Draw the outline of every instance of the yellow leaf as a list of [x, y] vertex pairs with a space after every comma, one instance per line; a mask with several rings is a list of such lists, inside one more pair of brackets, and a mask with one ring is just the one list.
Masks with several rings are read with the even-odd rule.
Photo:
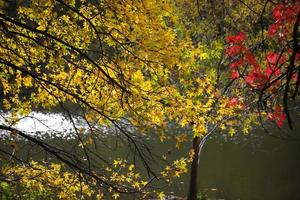
[[165, 196], [164, 192], [160, 192], [157, 194], [159, 199], [162, 200], [166, 199], [165, 198]]
[[130, 170], [128, 171], [133, 171], [134, 167], [135, 167], [134, 164], [130, 164], [132, 165], [129, 165], [128, 169]]
[[120, 196], [120, 194], [118, 193], [113, 193], [112, 197], [115, 199], [118, 199]]

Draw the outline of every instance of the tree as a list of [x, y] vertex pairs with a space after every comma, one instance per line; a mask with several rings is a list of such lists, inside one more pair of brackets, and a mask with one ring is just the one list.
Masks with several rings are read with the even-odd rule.
[[[1, 72], [0, 77], [3, 97], [2, 104], [5, 110], [10, 111], [10, 116], [5, 118], [7, 123], [0, 125], [1, 129], [29, 140], [76, 171], [82, 176], [96, 181], [96, 185], [107, 190], [115, 199], [124, 193], [141, 193], [148, 196], [147, 189], [154, 179], [164, 179], [169, 181], [187, 171], [187, 164], [192, 161], [190, 190], [188, 199], [195, 200], [197, 193], [197, 171], [201, 149], [208, 137], [218, 129], [233, 135], [238, 130], [248, 133], [252, 125], [258, 122], [260, 117], [264, 120], [269, 117], [281, 126], [284, 116], [276, 99], [281, 93], [265, 90], [277, 85], [271, 80], [257, 98], [258, 81], [276, 75], [276, 70], [259, 76], [250, 70], [259, 62], [245, 44], [246, 37], [242, 32], [234, 36], [228, 36], [230, 32], [245, 31], [252, 44], [262, 44], [263, 49], [267, 43], [263, 33], [267, 30], [264, 21], [270, 20], [269, 13], [272, 3], [256, 4], [256, 1], [230, 1], [223, 6], [220, 2], [192, 1], [181, 0], [171, 1], [109, 1], [73, 1], [51, 0], [35, 1], [28, 2], [16, 1], [13, 7], [10, 2], [1, 4], [0, 21], [1, 26], [0, 61]], [[59, 105], [73, 124], [73, 133], [78, 140], [76, 148], [83, 153], [84, 158], [69, 153], [14, 127], [15, 122], [35, 108], [52, 109]], [[193, 149], [187, 157], [170, 162], [160, 174], [154, 171], [149, 163], [151, 156], [142, 135], [147, 133], [146, 128], [155, 128], [158, 137], [163, 141], [168, 138], [164, 130], [170, 121], [192, 130], [192, 135], [187, 135], [193, 142]], [[102, 169], [90, 158], [94, 153], [87, 144], [94, 142], [95, 135], [99, 134], [99, 125], [106, 124], [116, 127], [139, 157], [150, 178], [146, 180], [137, 176], [138, 172], [132, 172], [136, 167], [130, 162], [120, 158], [109, 165], [105, 158], [101, 158]], [[74, 122], [76, 114], [83, 119], [89, 128], [82, 131]], [[72, 112], [65, 102], [71, 102], [77, 106], [77, 112]], [[142, 134], [138, 135], [123, 125], [124, 121]], [[179, 144], [185, 139], [184, 135], [173, 136]], [[299, 12], [298, 0], [289, 13]], [[222, 56], [225, 45], [224, 36], [230, 45]], [[286, 78], [294, 75], [295, 65], [287, 74]], [[255, 105], [266, 100], [269, 102], [264, 107]], [[293, 49], [294, 61], [298, 52], [297, 47]], [[163, 200], [164, 194], [156, 190], [157, 195]], [[230, 76], [228, 73], [227, 62], [231, 63]], [[268, 58], [273, 62], [275, 56], [270, 54]], [[241, 16], [238, 12], [242, 8], [245, 14]], [[276, 34], [281, 24], [274, 28]], [[288, 80], [285, 85], [294, 84]], [[259, 55], [260, 49], [254, 46]], [[5, 155], [10, 153], [2, 150]], [[206, 28], [209, 23], [212, 27]], [[276, 49], [270, 45], [270, 49]], [[269, 111], [275, 108], [274, 112]]]
[[[238, 6], [246, 7], [246, 11], [239, 9], [239, 12], [245, 14], [237, 16], [247, 23], [235, 23], [236, 31], [244, 31], [234, 35], [230, 35], [226, 37], [226, 41], [229, 45], [225, 51], [225, 56], [230, 59], [230, 66], [229, 70], [231, 79], [230, 86], [236, 88], [244, 88], [244, 94], [258, 94], [251, 98], [257, 102], [256, 112], [260, 118], [260, 121], [264, 121], [267, 115], [268, 119], [276, 122], [277, 126], [282, 126], [287, 115], [289, 127], [292, 128], [292, 122], [289, 115], [288, 102], [290, 97], [296, 100], [299, 84], [296, 63], [299, 65], [299, 46], [298, 41], [299, 33], [299, 1], [280, 3], [275, 4], [269, 0], [261, 4], [256, 2], [246, 1], [240, 1], [233, 6]], [[190, 190], [188, 199], [196, 199], [197, 191], [196, 181], [191, 177], [197, 177], [199, 158], [195, 157], [198, 162], [193, 161], [191, 175]], [[195, 151], [200, 153], [203, 146], [207, 138], [212, 133], [210, 132], [200, 142], [199, 138], [195, 137], [193, 143]], [[216, 23], [220, 30], [229, 29], [232, 27], [231, 21], [227, 24], [222, 21], [222, 23]], [[245, 31], [248, 35], [248, 41], [253, 41], [251, 48], [245, 47], [246, 39]], [[201, 1], [197, 1], [199, 15], [204, 12], [201, 9]], [[253, 17], [254, 23], [249, 23], [242, 17]], [[224, 10], [231, 16], [231, 10], [226, 10], [226, 3], [222, 8], [224, 19]], [[270, 20], [268, 16], [271, 9], [274, 21]], [[235, 97], [230, 104], [236, 104], [238, 101]], [[271, 25], [265, 25], [265, 21], [270, 21]], [[246, 109], [251, 104], [244, 104]], [[260, 25], [259, 32], [256, 24]], [[219, 12], [216, 8], [213, 12]], [[267, 6], [273, 3], [270, 8]], [[237, 11], [233, 9], [233, 13]], [[255, 52], [257, 56], [252, 53]]]

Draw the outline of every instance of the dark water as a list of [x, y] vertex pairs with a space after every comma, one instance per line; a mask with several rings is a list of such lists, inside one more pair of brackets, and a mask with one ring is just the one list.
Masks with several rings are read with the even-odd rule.
[[[280, 129], [273, 126], [268, 128], [269, 134], [258, 127], [248, 135], [244, 135], [238, 134], [233, 137], [229, 137], [225, 134], [220, 133], [216, 133], [208, 140], [203, 149], [199, 169], [199, 191], [211, 199], [242, 200], [300, 200], [300, 123], [300, 119], [295, 119], [296, 126], [293, 131], [287, 129], [287, 127]], [[190, 142], [185, 143], [180, 150], [176, 150], [174, 142], [161, 143], [153, 138], [148, 140], [151, 150], [155, 152], [162, 152], [167, 155], [169, 160], [176, 159], [188, 152], [191, 146]], [[100, 153], [109, 160], [122, 155], [131, 153], [126, 143], [118, 142], [115, 136], [106, 136], [101, 143], [106, 143], [113, 151], [110, 150], [99, 143], [100, 148]], [[188, 185], [188, 174], [179, 179], [166, 190], [177, 196], [186, 196]], [[37, 158], [44, 155], [33, 148], [29, 146], [31, 157]], [[61, 140], [51, 141], [58, 147], [66, 147], [72, 143], [69, 141], [63, 144]], [[28, 157], [28, 151], [18, 153], [21, 157], [27, 155]], [[158, 166], [157, 171], [161, 170]], [[1, 142], [1, 146], [5, 144]]]
[[[298, 139], [300, 132], [297, 128], [295, 131], [289, 133], [296, 137], [289, 140], [277, 139], [267, 135], [262, 130], [257, 130], [244, 141], [238, 141], [231, 140], [226, 142], [218, 138], [211, 139], [207, 144], [203, 152], [200, 167], [199, 182], [200, 180], [200, 189], [207, 192], [210, 196], [222, 199], [261, 200], [282, 200], [286, 199], [293, 200], [300, 200], [300, 143]], [[273, 130], [272, 132], [278, 134], [279, 130]]]

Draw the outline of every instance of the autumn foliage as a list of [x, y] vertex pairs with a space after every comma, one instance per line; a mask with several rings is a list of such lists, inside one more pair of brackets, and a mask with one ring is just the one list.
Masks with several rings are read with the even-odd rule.
[[[52, 164], [47, 167], [32, 163], [37, 170], [29, 168], [30, 162], [26, 162], [11, 169], [5, 167], [2, 172], [8, 181], [12, 181], [14, 177], [20, 177], [19, 184], [26, 186], [24, 191], [31, 191], [38, 187], [38, 195], [43, 196], [42, 190], [63, 200], [69, 197], [79, 198], [80, 189], [84, 189], [81, 195], [93, 198], [103, 199], [106, 194], [111, 198], [117, 199], [129, 194], [143, 199], [155, 197], [163, 199], [167, 196], [162, 189], [154, 187], [156, 180], [171, 186], [173, 180], [188, 172], [188, 166], [192, 163], [196, 172], [201, 149], [207, 138], [217, 131], [232, 136], [240, 132], [249, 134], [253, 126], [268, 120], [276, 123], [279, 127], [283, 126], [286, 117], [290, 123], [287, 102], [291, 96], [297, 96], [300, 82], [299, 73], [299, 45], [297, 41], [299, 21], [300, 0], [287, 3], [272, 3], [268, 1], [265, 5], [254, 0], [218, 2], [178, 0], [157, 1], [151, 0], [136, 1], [108, 0], [91, 1], [83, 0], [33, 0], [16, 4], [0, 3], [0, 75], [1, 105], [6, 114], [0, 128], [13, 138], [13, 150], [17, 149], [17, 137], [25, 139], [62, 163], [64, 167], [74, 170], [74, 174], [61, 171], [60, 165]], [[76, 138], [76, 144], [68, 151], [42, 140], [28, 132], [19, 130], [15, 126], [19, 120], [28, 117], [33, 110], [40, 109], [50, 111], [59, 107], [72, 125], [71, 135]], [[129, 156], [107, 160], [89, 148], [96, 144], [97, 138], [105, 137], [101, 127], [114, 128], [116, 133], [113, 137], [122, 141], [132, 151]], [[161, 143], [173, 139], [179, 152], [183, 142], [193, 141], [193, 148], [182, 157], [171, 160], [163, 151], [156, 157], [147, 145], [150, 129]], [[187, 131], [179, 134], [171, 133], [166, 131], [171, 123]], [[157, 170], [153, 170], [154, 157], [166, 163]], [[64, 188], [72, 178], [75, 185], [70, 194]], [[74, 122], [77, 118], [81, 119], [86, 128], [79, 128]], [[28, 180], [29, 174], [37, 176], [36, 183]], [[89, 158], [96, 155], [100, 162], [94, 162]], [[188, 197], [192, 200], [196, 199], [196, 189], [193, 194]], [[38, 177], [38, 169], [43, 170], [45, 175]], [[76, 112], [67, 106], [71, 104], [76, 106]], [[47, 191], [47, 185], [58, 188]], [[83, 156], [75, 154], [74, 150], [81, 152]], [[79, 188], [80, 181], [85, 183]], [[97, 186], [102, 190], [96, 191]], [[107, 148], [105, 144], [100, 148]], [[138, 159], [140, 166], [136, 165]]]
[[[229, 68], [231, 80], [242, 79], [245, 86], [250, 87], [252, 91], [257, 91], [261, 94], [267, 90], [274, 96], [284, 84], [296, 84], [298, 77], [298, 71], [295, 70], [291, 72], [289, 66], [291, 62], [299, 63], [300, 53], [298, 52], [299, 47], [293, 49], [288, 41], [292, 38], [295, 23], [298, 23], [299, 19], [300, 5], [300, 1], [295, 1], [294, 3], [288, 4], [278, 3], [273, 9], [272, 13], [274, 22], [268, 27], [267, 37], [271, 40], [276, 41], [280, 48], [278, 51], [270, 50], [265, 53], [265, 57], [257, 58], [254, 54], [252, 49], [245, 44], [247, 40], [245, 32], [240, 32], [236, 35], [230, 35], [226, 37], [226, 41], [229, 45], [226, 49], [225, 53], [232, 61]], [[286, 117], [279, 103], [274, 108], [274, 112], [268, 114], [269, 118], [275, 121], [278, 126], [282, 126]], [[282, 79], [282, 77], [288, 77], [288, 73], [290, 73], [292, 78], [290, 83], [285, 83], [289, 80]]]

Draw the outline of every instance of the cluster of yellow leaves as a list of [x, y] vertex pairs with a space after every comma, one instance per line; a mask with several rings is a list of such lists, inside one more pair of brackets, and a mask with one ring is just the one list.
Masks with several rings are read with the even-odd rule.
[[187, 173], [188, 169], [188, 164], [192, 162], [195, 153], [192, 149], [189, 153], [188, 157], [183, 157], [174, 161], [173, 162], [171, 165], [167, 165], [163, 171], [161, 173], [162, 177], [168, 182], [172, 182], [170, 181], [174, 178], [177, 178], [181, 176], [182, 174]]
[[18, 194], [22, 198], [30, 198], [39, 199], [43, 198], [50, 199], [63, 199], [67, 200], [74, 199], [90, 198], [93, 197], [97, 199], [102, 199], [103, 196], [98, 187], [96, 191], [94, 187], [96, 183], [91, 184], [91, 183], [88, 184], [83, 181], [79, 174], [73, 174], [69, 172], [62, 170], [62, 166], [59, 164], [52, 163], [47, 166], [44, 164], [39, 164], [33, 161], [30, 163], [30, 167], [21, 165], [18, 165], [13, 167], [9, 167], [2, 169], [2, 172], [11, 185], [10, 186], [12, 191], [15, 190], [16, 199]]
[[[135, 125], [144, 126], [164, 126], [167, 120], [174, 120], [183, 126], [193, 126], [194, 136], [201, 136], [208, 132], [209, 126], [220, 122], [220, 120], [237, 114], [241, 109], [228, 109], [224, 104], [229, 101], [229, 97], [220, 97], [222, 88], [217, 81], [219, 72], [210, 66], [209, 59], [219, 57], [221, 51], [220, 44], [215, 41], [215, 46], [209, 47], [203, 42], [196, 42], [191, 35], [200, 34], [196, 32], [197, 28], [188, 24], [196, 25], [200, 23], [196, 19], [197, 13], [193, 4], [184, 0], [158, 2], [153, 0], [124, 2], [107, 0], [91, 3], [84, 1], [76, 2], [72, 1], [62, 4], [58, 1], [46, 0], [44, 1], [31, 1], [28, 6], [19, 6], [17, 18], [12, 18], [28, 26], [25, 21], [32, 21], [38, 31], [32, 31], [11, 22], [6, 22], [7, 29], [18, 33], [17, 38], [12, 38], [10, 33], [1, 32], [1, 44], [0, 52], [4, 60], [12, 64], [0, 63], [0, 67], [5, 72], [0, 74], [1, 86], [7, 98], [3, 102], [6, 109], [24, 114], [28, 113], [32, 107], [42, 106], [47, 109], [64, 102], [80, 103], [86, 110], [86, 120], [107, 123], [107, 116], [114, 121], [125, 116]], [[190, 10], [179, 11], [183, 4], [189, 5]], [[188, 21], [188, 11], [193, 17]], [[210, 48], [220, 52], [213, 53]], [[232, 93], [236, 96], [242, 93]]]
[[[159, 199], [164, 199], [166, 195], [163, 191], [157, 189], [145, 188], [150, 182], [142, 178], [142, 175], [135, 170], [138, 170], [134, 164], [130, 164], [125, 160], [120, 158], [113, 161], [113, 167], [111, 168], [107, 167], [106, 170], [109, 173], [111, 173], [109, 180], [116, 184], [120, 185], [127, 185], [127, 188], [132, 188], [139, 192], [143, 198], [153, 196], [155, 193]], [[171, 165], [167, 165], [160, 173], [160, 175], [156, 178], [162, 179], [166, 181], [171, 184], [172, 180], [179, 177], [184, 174], [188, 172], [188, 166], [192, 161], [194, 156], [194, 152], [192, 149], [187, 157], [183, 157], [174, 161]], [[112, 198], [117, 199], [121, 197], [121, 196], [118, 192], [114, 192], [112, 188], [108, 189], [111, 193]]]
[[[145, 197], [150, 194], [150, 192], [142, 189], [148, 184], [148, 181], [142, 178], [141, 174], [140, 173], [135, 170], [137, 170], [135, 165], [134, 164], [130, 164], [125, 160], [120, 158], [113, 161], [113, 166], [112, 168], [108, 167], [107, 166], [105, 170], [110, 174], [108, 178], [109, 180], [110, 181], [116, 185], [125, 185], [128, 187], [126, 188], [131, 188]], [[112, 198], [116, 199], [120, 197], [120, 194], [117, 192], [113, 192], [113, 188], [109, 188], [109, 191], [112, 192]]]

